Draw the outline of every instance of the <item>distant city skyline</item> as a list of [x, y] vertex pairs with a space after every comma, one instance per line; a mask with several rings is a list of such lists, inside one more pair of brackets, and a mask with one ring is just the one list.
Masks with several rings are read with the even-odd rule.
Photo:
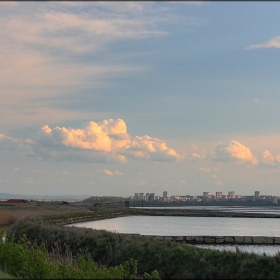
[[165, 188], [170, 193], [181, 195], [201, 193], [206, 190], [210, 192], [234, 190], [237, 194], [246, 195], [256, 191], [280, 196], [280, 133], [279, 129], [280, 109], [280, 65], [278, 59], [280, 52], [280, 2], [219, 2], [181, 1], [127, 2], [64, 1], [14, 2], [0, 2], [0, 63], [1, 67], [0, 92], [0, 192], [13, 194], [115, 196], [127, 197], [136, 192], [161, 193]]
[[154, 193], [135, 193], [134, 196], [129, 197], [134, 201], [158, 202], [172, 202], [176, 201], [185, 202], [214, 202], [212, 201], [221, 202], [235, 201], [239, 202], [258, 201], [263, 201], [269, 203], [278, 204], [278, 199], [280, 199], [280, 196], [270, 195], [272, 194], [267, 194], [261, 195], [259, 191], [255, 191], [253, 195], [244, 195], [236, 194], [235, 191], [228, 191], [228, 194], [224, 194], [218, 190], [215, 194], [205, 191], [200, 195], [172, 195], [168, 196], [168, 192], [164, 191], [162, 195], [163, 196], [157, 195]]

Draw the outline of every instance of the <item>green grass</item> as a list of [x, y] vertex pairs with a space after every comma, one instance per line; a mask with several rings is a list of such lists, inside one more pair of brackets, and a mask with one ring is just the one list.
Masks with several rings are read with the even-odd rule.
[[18, 279], [8, 274], [3, 272], [3, 271], [0, 270], [0, 279]]

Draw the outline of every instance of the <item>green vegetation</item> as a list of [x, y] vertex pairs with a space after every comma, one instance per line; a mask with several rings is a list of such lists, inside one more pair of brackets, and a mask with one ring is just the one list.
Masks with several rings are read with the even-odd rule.
[[[146, 239], [141, 236], [120, 234], [103, 231], [70, 227], [65, 227], [44, 222], [37, 217], [19, 221], [10, 229], [15, 235], [15, 240], [20, 240], [25, 233], [29, 241], [38, 243], [45, 248], [47, 252], [51, 253], [56, 248], [60, 248], [60, 252], [65, 252], [61, 258], [67, 256], [67, 253], [70, 249], [74, 258], [80, 254], [87, 256], [100, 265], [107, 267], [118, 267], [126, 261], [132, 259], [137, 261], [138, 274], [146, 277], [148, 273], [156, 278], [156, 273], [152, 274], [155, 269], [159, 272], [159, 276], [163, 279], [179, 278], [180, 279], [266, 279], [271, 278], [276, 279], [280, 279], [280, 254], [274, 257], [266, 256], [260, 256], [253, 254], [238, 252], [221, 252], [198, 248], [185, 244], [175, 242]], [[129, 275], [136, 275], [132, 273]]]
[[8, 274], [3, 272], [3, 271], [0, 270], [0, 279], [16, 279], [16, 278]]
[[[40, 246], [35, 242], [30, 242], [24, 235], [15, 241], [14, 235], [10, 234], [3, 241], [3, 230], [0, 234], [0, 268], [17, 278], [30, 279], [140, 279], [137, 276], [137, 261], [132, 259], [114, 267], [103, 267], [94, 262], [88, 251], [84, 254], [78, 253], [75, 258], [68, 246], [66, 248], [65, 253], [62, 253], [61, 248], [56, 242], [49, 253], [42, 242]], [[158, 273], [154, 270], [151, 275], [144, 273], [143, 276], [144, 279], [159, 279]], [[2, 272], [3, 277], [8, 275]]]

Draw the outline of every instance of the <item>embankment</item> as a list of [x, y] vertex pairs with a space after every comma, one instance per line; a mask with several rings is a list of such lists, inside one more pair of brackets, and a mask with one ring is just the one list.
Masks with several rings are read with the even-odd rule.
[[193, 244], [225, 244], [248, 245], [280, 245], [280, 237], [257, 236], [160, 236], [144, 235], [140, 235], [147, 239], [154, 239], [164, 241], [174, 241], [182, 243]]

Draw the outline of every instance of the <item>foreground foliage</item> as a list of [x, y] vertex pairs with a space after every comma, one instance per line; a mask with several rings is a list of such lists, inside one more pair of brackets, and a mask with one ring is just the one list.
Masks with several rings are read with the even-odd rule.
[[[137, 276], [137, 261], [131, 259], [117, 266], [111, 267], [101, 267], [93, 261], [89, 253], [85, 254], [77, 254], [77, 258], [73, 257], [69, 247], [63, 255], [58, 246], [53, 247], [52, 253], [48, 252], [43, 243], [39, 246], [37, 243], [33, 243], [28, 240], [24, 234], [16, 243], [13, 234], [5, 238], [3, 232], [0, 232], [0, 266], [1, 270], [9, 273], [9, 274], [19, 278], [28, 279], [140, 279]], [[159, 279], [158, 273], [155, 271], [150, 275], [146, 273], [143, 275], [145, 279]]]
[[43, 244], [48, 252], [54, 250], [54, 241], [56, 248], [62, 248], [61, 251], [67, 251], [68, 247], [75, 257], [81, 254], [88, 255], [101, 266], [113, 267], [118, 266], [127, 260], [132, 259], [137, 260], [137, 266], [139, 275], [148, 275], [144, 272], [152, 273], [155, 269], [159, 272], [159, 276], [164, 279], [176, 278], [177, 279], [280, 279], [280, 254], [273, 257], [240, 252], [222, 252], [209, 250], [169, 241], [161, 241], [146, 239], [140, 236], [132, 236], [102, 231], [46, 224], [34, 219], [26, 219], [16, 223], [11, 229], [14, 234], [16, 239], [20, 240], [21, 236], [25, 233], [29, 241]]

